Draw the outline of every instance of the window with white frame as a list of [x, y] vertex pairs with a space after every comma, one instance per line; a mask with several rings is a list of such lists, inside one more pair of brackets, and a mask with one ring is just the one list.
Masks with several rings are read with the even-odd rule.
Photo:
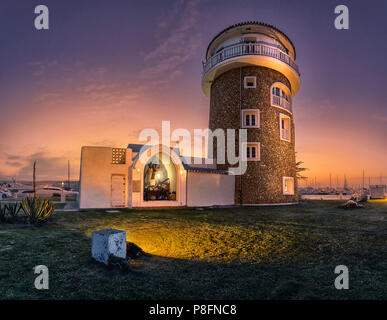
[[248, 76], [244, 77], [244, 88], [256, 88], [256, 77], [254, 76]]
[[243, 39], [245, 43], [253, 43], [257, 41], [257, 38], [256, 37], [248, 36], [246, 37], [243, 38]]
[[294, 178], [292, 177], [283, 177], [283, 194], [286, 195], [294, 195]]
[[280, 114], [280, 139], [286, 141], [291, 141], [291, 121], [290, 117], [284, 114]]
[[260, 124], [260, 114], [258, 109], [243, 109], [242, 111], [241, 109], [242, 128], [259, 128]]
[[249, 142], [243, 144], [243, 150], [244, 154], [243, 155], [243, 159], [246, 161], [260, 161], [260, 143], [256, 142]]
[[271, 91], [271, 105], [279, 107], [284, 108], [291, 111], [291, 99], [290, 90], [283, 84], [279, 82], [272, 84]]

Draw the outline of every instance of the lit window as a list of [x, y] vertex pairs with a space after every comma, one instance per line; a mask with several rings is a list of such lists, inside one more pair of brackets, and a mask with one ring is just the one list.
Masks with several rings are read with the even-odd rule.
[[290, 90], [283, 84], [279, 82], [273, 84], [271, 91], [271, 105], [274, 106], [280, 107], [288, 110], [291, 111], [291, 99]]
[[294, 178], [292, 177], [283, 177], [283, 194], [286, 195], [294, 195]]
[[252, 76], [246, 76], [248, 77], [244, 77], [244, 88], [256, 88], [256, 77]]
[[247, 128], [251, 127], [255, 128], [259, 128], [260, 124], [260, 118], [259, 120], [260, 114], [258, 109], [244, 109], [241, 111], [242, 127], [243, 128]]
[[256, 37], [245, 37], [244, 40], [245, 43], [252, 43], [256, 42]]
[[255, 142], [253, 143], [244, 143], [243, 147], [244, 151], [244, 155], [243, 159], [246, 161], [260, 161], [260, 144]]
[[282, 114], [280, 114], [280, 139], [283, 140], [291, 142], [291, 121], [289, 116]]

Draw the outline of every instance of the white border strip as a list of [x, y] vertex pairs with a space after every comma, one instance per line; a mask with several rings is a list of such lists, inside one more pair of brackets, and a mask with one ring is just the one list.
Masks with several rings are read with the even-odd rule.
[[271, 203], [267, 204], [243, 204], [239, 206], [281, 206], [292, 205], [296, 205], [300, 203], [298, 202], [293, 202], [291, 203], [277, 203], [269, 204]]

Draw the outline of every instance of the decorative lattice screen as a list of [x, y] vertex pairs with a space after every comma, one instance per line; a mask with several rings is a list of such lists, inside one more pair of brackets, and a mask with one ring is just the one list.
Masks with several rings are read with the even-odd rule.
[[125, 164], [126, 153], [126, 149], [120, 148], [112, 148], [112, 163], [115, 164]]

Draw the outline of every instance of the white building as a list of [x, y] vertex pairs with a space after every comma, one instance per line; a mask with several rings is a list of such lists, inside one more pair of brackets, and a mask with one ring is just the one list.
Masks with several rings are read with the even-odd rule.
[[373, 199], [385, 199], [387, 191], [387, 186], [385, 185], [370, 185], [370, 198]]
[[234, 176], [228, 175], [226, 171], [215, 169], [216, 165], [191, 165], [187, 164], [186, 158], [180, 155], [178, 150], [162, 146], [146, 147], [142, 149], [143, 145], [129, 144], [127, 149], [104, 147], [83, 147], [81, 153], [80, 188], [80, 209], [95, 208], [106, 208], [165, 207], [194, 206], [233, 205], [234, 201]]

